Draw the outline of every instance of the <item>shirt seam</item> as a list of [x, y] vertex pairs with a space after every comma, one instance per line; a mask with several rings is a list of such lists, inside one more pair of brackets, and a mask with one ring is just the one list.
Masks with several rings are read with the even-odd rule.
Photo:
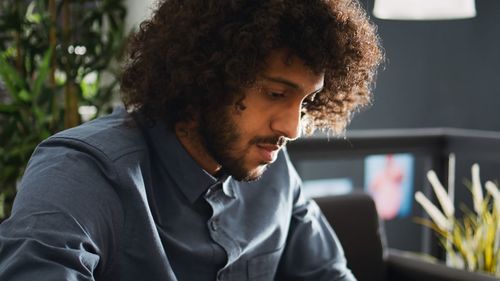
[[[104, 157], [106, 161], [110, 162], [114, 175], [116, 179], [116, 184], [120, 185], [122, 182], [115, 164], [118, 159], [129, 154], [141, 150], [136, 148], [121, 154], [114, 159], [112, 158], [100, 148], [82, 139], [77, 138], [73, 137], [63, 136], [56, 136], [51, 139], [58, 139], [69, 140], [81, 143], [86, 145], [94, 149], [100, 153]], [[115, 264], [116, 254], [123, 249], [123, 238], [121, 234], [117, 238], [117, 242], [116, 249], [113, 250], [113, 255], [110, 255], [109, 259], [101, 273], [102, 276], [106, 276], [109, 271]], [[123, 204], [120, 199], [121, 210], [122, 210], [123, 221], [120, 225], [121, 231], [117, 233], [124, 233], [126, 217], [126, 211], [122, 204]], [[120, 198], [119, 194], [114, 191], [117, 197]]]
[[[79, 142], [93, 148], [101, 153], [106, 159], [114, 164], [116, 161], [125, 156], [138, 151], [145, 150], [142, 148], [136, 148], [138, 147], [129, 148], [115, 157], [111, 157], [101, 148], [83, 139], [74, 137], [66, 136], [56, 136], [49, 139], [52, 140], [59, 139], [75, 141], [75, 142]], [[116, 168], [115, 171], [116, 173]]]

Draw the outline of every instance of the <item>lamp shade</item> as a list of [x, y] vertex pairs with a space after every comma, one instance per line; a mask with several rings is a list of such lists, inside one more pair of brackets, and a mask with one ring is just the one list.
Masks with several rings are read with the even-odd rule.
[[459, 19], [463, 19], [475, 17], [476, 13], [475, 4], [474, 0], [375, 0], [373, 12], [374, 16], [381, 19], [404, 20], [436, 20]]

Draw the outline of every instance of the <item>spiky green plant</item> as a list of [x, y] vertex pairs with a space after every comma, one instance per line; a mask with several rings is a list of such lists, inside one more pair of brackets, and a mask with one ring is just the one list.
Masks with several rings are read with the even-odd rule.
[[440, 204], [441, 210], [419, 191], [415, 195], [416, 200], [428, 214], [431, 220], [419, 219], [417, 221], [431, 228], [438, 234], [441, 244], [447, 253], [447, 265], [457, 268], [488, 273], [500, 278], [500, 193], [497, 185], [490, 181], [484, 183], [488, 194], [484, 197], [479, 175], [479, 165], [475, 163], [472, 167], [472, 181], [468, 184], [473, 200], [473, 210], [462, 205], [463, 214], [462, 218], [456, 218], [454, 206], [450, 197], [432, 169], [427, 175]]

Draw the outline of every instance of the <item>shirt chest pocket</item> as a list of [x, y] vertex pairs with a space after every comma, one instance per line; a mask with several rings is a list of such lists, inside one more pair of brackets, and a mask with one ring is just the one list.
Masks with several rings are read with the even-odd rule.
[[281, 256], [282, 252], [282, 248], [275, 251], [257, 256], [249, 260], [247, 269], [248, 271], [248, 281], [272, 281], [276, 273]]

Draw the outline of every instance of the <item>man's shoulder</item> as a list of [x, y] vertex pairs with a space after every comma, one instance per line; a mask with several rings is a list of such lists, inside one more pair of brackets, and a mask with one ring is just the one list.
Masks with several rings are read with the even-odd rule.
[[44, 145], [58, 143], [62, 145], [91, 147], [103, 153], [112, 160], [116, 159], [126, 154], [147, 149], [141, 130], [134, 120], [134, 118], [122, 108], [116, 108], [112, 114], [101, 117], [78, 126], [58, 133], [50, 137], [42, 143]]

